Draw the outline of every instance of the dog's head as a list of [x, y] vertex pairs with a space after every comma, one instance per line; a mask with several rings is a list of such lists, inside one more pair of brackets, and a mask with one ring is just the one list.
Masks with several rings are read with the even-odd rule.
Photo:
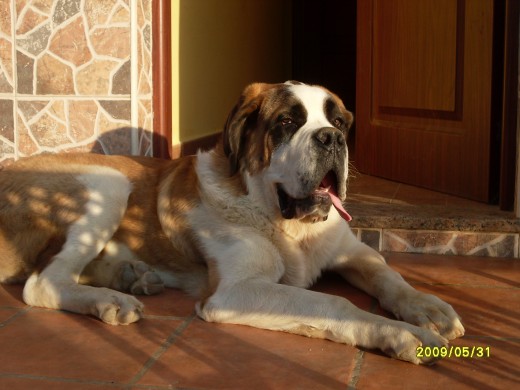
[[[340, 202], [346, 199], [346, 183], [348, 172], [347, 134], [353, 120], [353, 115], [346, 110], [341, 100], [334, 94], [322, 87], [306, 85], [298, 82], [290, 81], [283, 84], [252, 84], [246, 88], [228, 118], [223, 135], [223, 147], [230, 164], [230, 175], [240, 172], [251, 176], [260, 175], [264, 185], [268, 187], [276, 200], [282, 216], [286, 219], [296, 218], [317, 221], [326, 219], [332, 204], [342, 213], [343, 209]], [[344, 218], [349, 218], [345, 211]]]

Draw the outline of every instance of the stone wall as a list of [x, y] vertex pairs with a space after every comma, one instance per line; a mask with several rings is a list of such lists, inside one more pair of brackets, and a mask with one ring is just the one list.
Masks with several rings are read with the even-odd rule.
[[360, 240], [378, 251], [446, 255], [515, 258], [520, 257], [519, 248], [519, 234], [511, 232], [506, 233], [484, 232], [468, 232], [441, 230], [422, 230], [383, 228], [376, 229], [354, 228], [353, 232]]
[[21, 157], [44, 152], [71, 151], [92, 151], [107, 153], [151, 155], [151, 134], [145, 129], [152, 130], [151, 19], [151, 0], [0, 0], [0, 164], [5, 164]]

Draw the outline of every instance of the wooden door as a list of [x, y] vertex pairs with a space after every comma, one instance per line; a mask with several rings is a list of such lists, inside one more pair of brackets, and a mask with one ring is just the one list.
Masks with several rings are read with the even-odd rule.
[[358, 2], [357, 36], [356, 149], [354, 165], [362, 172], [402, 182], [485, 202], [489, 200], [490, 162], [493, 0], [364, 0]]

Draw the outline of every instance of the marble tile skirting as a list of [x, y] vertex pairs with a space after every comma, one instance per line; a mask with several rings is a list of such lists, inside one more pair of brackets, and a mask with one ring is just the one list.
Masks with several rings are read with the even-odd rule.
[[425, 230], [383, 229], [352, 228], [353, 232], [362, 241], [378, 251], [434, 254], [494, 257], [519, 258], [519, 233], [468, 232], [435, 230]]

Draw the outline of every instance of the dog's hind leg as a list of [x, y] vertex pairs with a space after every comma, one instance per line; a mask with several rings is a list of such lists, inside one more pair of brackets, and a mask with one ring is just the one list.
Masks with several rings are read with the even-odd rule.
[[78, 284], [83, 269], [102, 251], [117, 229], [125, 212], [129, 195], [131, 191], [131, 185], [126, 177], [114, 169], [103, 167], [88, 167], [75, 177], [85, 186], [89, 197], [84, 207], [85, 213], [68, 227], [65, 242], [60, 252], [53, 257], [51, 263], [41, 271], [33, 273], [26, 282], [23, 293], [24, 301], [30, 305], [64, 310], [84, 314], [91, 314], [110, 324], [128, 324], [136, 321], [141, 317], [143, 305], [133, 297], [111, 289], [88, 286]]
[[152, 295], [160, 293], [164, 290], [164, 284], [159, 274], [144, 262], [139, 260], [130, 249], [123, 244], [112, 240], [108, 243], [99, 257], [88, 264], [82, 273], [79, 282], [83, 284], [99, 287], [107, 287], [118, 291], [131, 293], [137, 295]]

